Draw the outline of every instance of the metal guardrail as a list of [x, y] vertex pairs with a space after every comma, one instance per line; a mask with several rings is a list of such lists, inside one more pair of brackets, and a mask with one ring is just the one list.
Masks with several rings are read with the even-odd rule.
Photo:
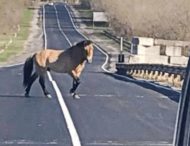
[[[110, 32], [106, 31], [104, 31], [104, 35], [111, 39], [112, 39], [118, 43], [120, 43], [120, 37], [116, 36]], [[130, 52], [131, 46], [131, 42], [125, 39], [123, 41], [123, 46], [127, 47], [127, 51]]]
[[180, 87], [182, 86], [183, 81], [185, 77], [186, 69], [185, 67], [180, 67], [172, 66], [157, 64], [127, 64], [120, 63], [116, 64], [117, 73], [119, 74], [132, 76], [134, 77], [138, 77], [146, 79], [148, 79], [160, 82], [166, 82], [173, 86]]

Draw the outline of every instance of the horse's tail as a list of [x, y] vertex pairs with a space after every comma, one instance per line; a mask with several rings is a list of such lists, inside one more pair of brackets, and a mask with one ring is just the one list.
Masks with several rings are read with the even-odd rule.
[[28, 84], [33, 70], [33, 60], [35, 56], [35, 53], [34, 55], [26, 59], [25, 64], [24, 62], [23, 75], [23, 85], [25, 88]]

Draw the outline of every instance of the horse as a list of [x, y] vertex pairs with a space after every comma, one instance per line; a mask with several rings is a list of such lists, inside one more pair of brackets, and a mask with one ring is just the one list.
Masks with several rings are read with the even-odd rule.
[[[69, 48], [65, 50], [60, 50], [46, 49], [35, 53], [31, 56], [27, 58], [24, 64], [23, 71], [23, 85], [25, 89], [25, 97], [29, 97], [29, 93], [32, 85], [35, 80], [39, 77], [39, 82], [43, 91], [44, 95], [49, 98], [51, 98], [50, 94], [47, 90], [45, 86], [45, 77], [46, 71], [53, 71], [59, 73], [66, 73], [72, 77], [73, 81], [72, 87], [70, 90], [71, 95], [75, 98], [81, 98], [76, 93], [76, 89], [77, 89], [80, 83], [80, 76], [82, 72], [85, 67], [86, 62], [91, 63], [92, 63], [93, 55], [93, 42], [90, 40], [84, 40], [74, 45]], [[32, 68], [35, 67], [35, 69]]]

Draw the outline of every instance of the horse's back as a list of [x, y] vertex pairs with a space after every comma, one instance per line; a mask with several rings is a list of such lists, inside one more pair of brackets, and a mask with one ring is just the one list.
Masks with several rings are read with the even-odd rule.
[[35, 57], [36, 67], [39, 72], [43, 72], [47, 70], [48, 69], [56, 72], [63, 73], [69, 73], [73, 71], [71, 70], [76, 70], [81, 72], [83, 70], [85, 62], [84, 57], [81, 57], [81, 49], [75, 48], [77, 47], [73, 47], [64, 51], [62, 50], [57, 50], [49, 49], [43, 50], [37, 53], [36, 53]]
[[41, 67], [46, 67], [48, 63], [53, 63], [57, 61], [59, 57], [59, 55], [64, 51], [59, 50], [48, 49], [44, 50], [43, 50], [35, 54], [37, 55], [35, 56], [37, 64]]

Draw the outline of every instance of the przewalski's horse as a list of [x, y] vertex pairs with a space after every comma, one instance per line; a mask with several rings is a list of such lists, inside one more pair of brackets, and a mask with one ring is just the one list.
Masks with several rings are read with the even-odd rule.
[[[70, 88], [70, 92], [74, 98], [80, 98], [75, 92], [80, 83], [80, 76], [85, 66], [86, 61], [89, 63], [93, 62], [92, 61], [94, 48], [93, 47], [92, 41], [88, 40], [84, 40], [71, 47], [64, 51], [65, 50], [56, 50], [46, 49], [34, 54], [33, 56], [28, 58], [25, 62], [23, 71], [24, 71], [23, 81], [23, 85], [25, 88], [25, 97], [29, 96], [29, 93], [32, 85], [35, 80], [39, 77], [39, 82], [42, 88], [43, 92], [47, 97], [51, 98], [50, 94], [47, 90], [45, 86], [45, 75], [46, 71], [52, 71], [50, 70], [60, 73], [66, 73], [70, 75], [73, 79], [73, 85], [71, 89]], [[35, 71], [33, 71], [33, 66], [35, 67]]]

